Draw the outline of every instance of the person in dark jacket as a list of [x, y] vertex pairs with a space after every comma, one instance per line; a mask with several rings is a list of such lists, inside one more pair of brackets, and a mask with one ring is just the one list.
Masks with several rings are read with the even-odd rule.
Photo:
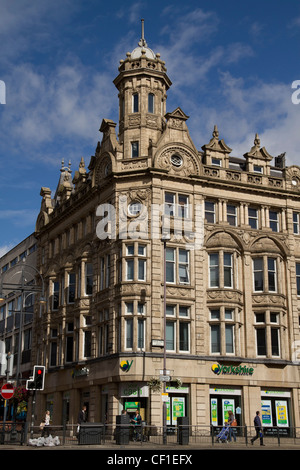
[[264, 446], [263, 439], [262, 426], [261, 424], [260, 413], [258, 410], [254, 419], [254, 424], [256, 432], [256, 436], [255, 437], [251, 439], [251, 443], [253, 446], [254, 441], [259, 438], [260, 440], [260, 445]]

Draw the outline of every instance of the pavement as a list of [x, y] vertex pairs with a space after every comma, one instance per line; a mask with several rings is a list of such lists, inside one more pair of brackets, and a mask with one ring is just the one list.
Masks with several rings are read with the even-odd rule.
[[263, 452], [270, 451], [300, 451], [300, 443], [287, 442], [281, 441], [279, 446], [278, 442], [266, 442], [264, 446], [260, 446], [259, 442], [256, 442], [252, 445], [249, 440], [248, 445], [244, 441], [238, 442], [216, 443], [189, 443], [188, 445], [170, 444], [154, 444], [150, 442], [131, 442], [127, 445], [119, 445], [113, 441], [103, 443], [105, 444], [86, 445], [72, 444], [68, 443], [64, 445], [52, 446], [49, 447], [45, 446], [38, 447], [25, 444], [24, 445], [8, 444], [0, 445], [0, 451], [4, 450], [9, 451], [37, 451], [41, 450], [56, 451], [105, 451], [106, 454], [115, 452], [119, 453], [125, 452], [136, 453], [145, 452], [153, 454], [175, 455], [186, 454], [190, 453], [195, 454], [201, 451], [259, 451]]

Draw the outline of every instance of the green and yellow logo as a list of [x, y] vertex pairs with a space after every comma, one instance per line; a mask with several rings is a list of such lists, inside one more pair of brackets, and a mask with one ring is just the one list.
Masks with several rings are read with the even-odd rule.
[[123, 372], [128, 372], [130, 369], [132, 365], [133, 361], [133, 359], [130, 363], [128, 360], [125, 360], [120, 363], [120, 367]]
[[227, 375], [253, 375], [254, 369], [251, 367], [244, 366], [238, 365], [240, 366], [234, 366], [232, 365], [228, 366], [217, 364], [213, 364], [211, 368], [213, 372], [217, 375], [222, 375], [220, 374]]

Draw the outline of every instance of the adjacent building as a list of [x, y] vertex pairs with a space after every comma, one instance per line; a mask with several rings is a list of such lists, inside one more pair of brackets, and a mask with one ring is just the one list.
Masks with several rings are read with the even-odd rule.
[[100, 129], [102, 138], [89, 162], [82, 161], [73, 176], [70, 167], [63, 163], [56, 193], [45, 187], [41, 189], [42, 203], [36, 225], [37, 267], [44, 280], [47, 305], [36, 305], [32, 354], [32, 363], [45, 364], [47, 372], [44, 392], [38, 394], [37, 415], [50, 408], [54, 424], [75, 423], [82, 403], [88, 407], [89, 420], [113, 423], [123, 409], [134, 410], [138, 405], [144, 420], [153, 425], [162, 426], [162, 390], [154, 390], [153, 384], [167, 374], [173, 380], [167, 383], [168, 426], [175, 425], [179, 415], [188, 416], [192, 425], [221, 425], [229, 409], [233, 409], [240, 425], [252, 425], [256, 409], [263, 410], [263, 423], [267, 430], [278, 425], [284, 433], [299, 425], [299, 365], [297, 354], [299, 348], [300, 272], [300, 166], [286, 166], [285, 155], [271, 156], [254, 134], [254, 146], [235, 158], [215, 125], [208, 143], [197, 149], [190, 136], [187, 125], [188, 117], [180, 107], [167, 113], [166, 100], [171, 83], [164, 61], [149, 48], [143, 35], [138, 46], [120, 62], [118, 75], [114, 81], [119, 108], [119, 123], [103, 118]]
[[[33, 331], [32, 327], [33, 323], [33, 315], [35, 300], [37, 293], [36, 277], [38, 274], [36, 268], [36, 259], [37, 249], [36, 240], [33, 233], [0, 258], [0, 387], [6, 382], [7, 377], [19, 386], [24, 385], [26, 380], [32, 373], [32, 354], [31, 356]], [[0, 417], [4, 416], [4, 400], [0, 399]], [[9, 411], [9, 419], [14, 411], [12, 406]]]

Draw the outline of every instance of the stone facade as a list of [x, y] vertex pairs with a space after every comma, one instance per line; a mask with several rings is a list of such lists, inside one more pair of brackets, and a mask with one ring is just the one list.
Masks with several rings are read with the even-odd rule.
[[[50, 407], [54, 423], [60, 424], [63, 419], [75, 424], [81, 403], [87, 403], [90, 420], [112, 423], [124, 407], [131, 408], [131, 402], [138, 402], [144, 419], [153, 425], [162, 426], [162, 396], [149, 388], [148, 381], [165, 373], [182, 381], [180, 388], [167, 384], [170, 413], [168, 424], [176, 424], [176, 409], [188, 416], [192, 425], [222, 424], [226, 406], [232, 406], [240, 424], [252, 425], [255, 412], [263, 406], [265, 423], [286, 425], [285, 419], [279, 420], [279, 404], [291, 426], [299, 426], [299, 365], [297, 359], [297, 345], [299, 341], [300, 271], [300, 167], [286, 167], [284, 154], [273, 158], [261, 144], [256, 134], [252, 148], [240, 158], [233, 157], [215, 125], [210, 142], [198, 150], [190, 137], [187, 125], [188, 116], [179, 108], [166, 114], [166, 95], [171, 83], [159, 54], [154, 54], [142, 37], [138, 47], [120, 63], [119, 74], [115, 80], [119, 101], [119, 135], [114, 121], [103, 119], [100, 129], [102, 137], [87, 167], [83, 159], [73, 177], [69, 166], [63, 166], [55, 197], [47, 187], [41, 189], [42, 203], [36, 226], [38, 245], [38, 267], [44, 279], [48, 301], [41, 316], [35, 319], [34, 362], [47, 365], [46, 386], [37, 403], [40, 411]], [[166, 333], [166, 373], [162, 344]]]

